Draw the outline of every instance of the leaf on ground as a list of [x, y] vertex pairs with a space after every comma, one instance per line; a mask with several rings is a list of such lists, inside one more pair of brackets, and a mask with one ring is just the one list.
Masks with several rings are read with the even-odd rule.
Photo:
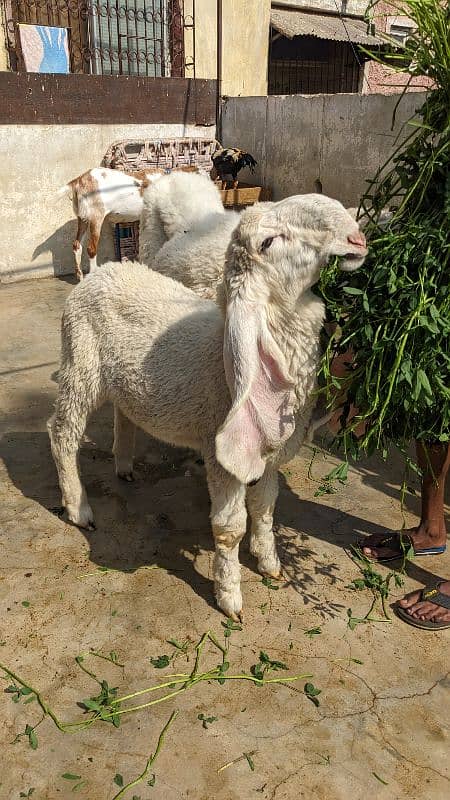
[[274, 583], [272, 578], [268, 576], [263, 576], [262, 581], [263, 585], [272, 590], [279, 590], [280, 586], [279, 586]]
[[72, 792], [75, 793], [79, 791], [80, 791], [87, 786], [88, 786], [88, 782], [87, 780], [83, 780], [73, 786], [72, 788]]
[[320, 704], [320, 702], [318, 699], [318, 695], [321, 694], [321, 690], [316, 687], [311, 683], [306, 683], [304, 687], [304, 693], [314, 704], [317, 708]]
[[212, 723], [218, 720], [218, 717], [214, 716], [207, 717], [202, 713], [197, 715], [198, 720], [202, 721], [202, 725], [204, 729], [208, 729], [208, 726]]
[[304, 634], [308, 636], [312, 639], [314, 636], [319, 635], [322, 633], [321, 627], [319, 626], [318, 626], [304, 631]]
[[38, 739], [36, 734], [34, 730], [31, 726], [27, 725], [26, 724], [25, 733], [28, 737], [29, 743], [31, 749], [36, 750], [38, 747]]
[[153, 666], [158, 669], [162, 669], [166, 667], [170, 664], [170, 657], [166, 654], [153, 658], [149, 658]]
[[121, 774], [117, 773], [116, 774], [113, 779], [113, 781], [117, 786], [122, 787], [124, 786], [124, 782], [123, 777]]
[[251, 770], [253, 771], [255, 770], [255, 766], [250, 754], [248, 753], [244, 753], [244, 755]]
[[82, 779], [81, 778], [81, 776], [67, 772], [67, 773], [62, 774], [61, 778], [68, 780], [73, 781]]

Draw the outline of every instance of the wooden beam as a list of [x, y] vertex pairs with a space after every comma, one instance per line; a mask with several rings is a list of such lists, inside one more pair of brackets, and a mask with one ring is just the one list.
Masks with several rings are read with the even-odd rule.
[[172, 78], [141, 78], [130, 76], [98, 76], [78, 74], [71, 75], [0, 72], [0, 124], [76, 124], [177, 123], [205, 125], [215, 124], [216, 100], [216, 80]]

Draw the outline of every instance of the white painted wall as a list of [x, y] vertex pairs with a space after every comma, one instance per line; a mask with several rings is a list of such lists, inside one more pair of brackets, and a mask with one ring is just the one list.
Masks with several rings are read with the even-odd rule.
[[[130, 138], [158, 138], [179, 137], [214, 138], [216, 128], [163, 124], [153, 125], [0, 125], [0, 239], [2, 246], [0, 250], [0, 282], [56, 275], [72, 274], [74, 270], [71, 243], [76, 231], [76, 222], [69, 197], [57, 197], [56, 190], [68, 181], [94, 166], [98, 166], [112, 141]], [[106, 220], [100, 243], [99, 263], [114, 257], [112, 227]]]

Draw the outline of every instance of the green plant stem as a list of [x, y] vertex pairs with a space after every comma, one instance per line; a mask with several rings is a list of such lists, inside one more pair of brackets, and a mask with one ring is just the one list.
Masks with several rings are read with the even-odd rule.
[[[221, 652], [224, 659], [228, 651], [227, 647], [222, 646], [211, 632], [207, 631], [201, 638], [196, 647], [196, 657], [194, 667], [190, 674], [178, 674], [174, 676], [168, 676], [164, 682], [113, 700], [108, 707], [114, 709], [108, 714], [95, 712], [89, 719], [72, 722], [61, 722], [43, 699], [38, 691], [27, 683], [7, 667], [0, 663], [0, 668], [19, 685], [28, 689], [36, 698], [44, 714], [49, 716], [60, 731], [64, 733], [75, 733], [80, 730], [86, 729], [96, 722], [105, 720], [144, 709], [173, 698], [202, 682], [215, 680], [228, 681], [248, 681], [259, 686], [274, 684], [285, 684], [312, 677], [310, 674], [296, 675], [280, 678], [266, 678], [260, 679], [248, 674], [227, 675], [221, 672], [218, 666], [200, 674], [200, 661], [205, 645], [209, 641]], [[167, 688], [173, 684], [180, 685], [178, 689], [148, 702], [126, 708], [117, 708], [121, 703], [139, 696]], [[98, 678], [77, 661], [82, 670], [99, 683]]]
[[[220, 679], [224, 681], [247, 681], [262, 686], [270, 684], [277, 684], [294, 682], [313, 677], [313, 674], [308, 674], [288, 676], [281, 678], [269, 678], [259, 679], [252, 675], [243, 674], [235, 675], [228, 675], [220, 673], [218, 669], [213, 672], [198, 675], [184, 682], [182, 688], [170, 693], [166, 694], [161, 697], [139, 705], [117, 710], [108, 714], [103, 714], [101, 719], [105, 720], [115, 716], [137, 711], [147, 708], [165, 701], [178, 695], [195, 685], [202, 682]], [[137, 694], [143, 694], [161, 686], [156, 687], [152, 687], [146, 690], [142, 690]], [[131, 699], [134, 695], [129, 695], [127, 699]], [[121, 702], [116, 699], [114, 703]]]
[[72, 723], [62, 723], [56, 715], [42, 698], [41, 694], [33, 687], [27, 683], [7, 667], [0, 662], [0, 668], [10, 677], [23, 687], [29, 689], [31, 693], [35, 696], [38, 703], [45, 715], [49, 716], [60, 731], [64, 733], [74, 733], [76, 732], [69, 729], [74, 727], [82, 729], [87, 727], [95, 721], [95, 718]]
[[163, 745], [166, 734], [170, 726], [178, 714], [178, 711], [174, 710], [165, 725], [161, 731], [159, 736], [155, 752], [150, 756], [142, 773], [132, 781], [127, 784], [116, 794], [112, 800], [118, 800], [123, 797], [126, 792], [143, 781], [148, 775], [150, 770], [157, 758]]

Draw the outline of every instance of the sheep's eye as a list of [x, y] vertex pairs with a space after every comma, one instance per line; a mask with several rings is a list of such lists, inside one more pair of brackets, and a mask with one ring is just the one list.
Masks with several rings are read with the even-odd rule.
[[268, 249], [271, 245], [275, 237], [268, 237], [262, 242], [261, 247], [261, 252], [262, 252]]

